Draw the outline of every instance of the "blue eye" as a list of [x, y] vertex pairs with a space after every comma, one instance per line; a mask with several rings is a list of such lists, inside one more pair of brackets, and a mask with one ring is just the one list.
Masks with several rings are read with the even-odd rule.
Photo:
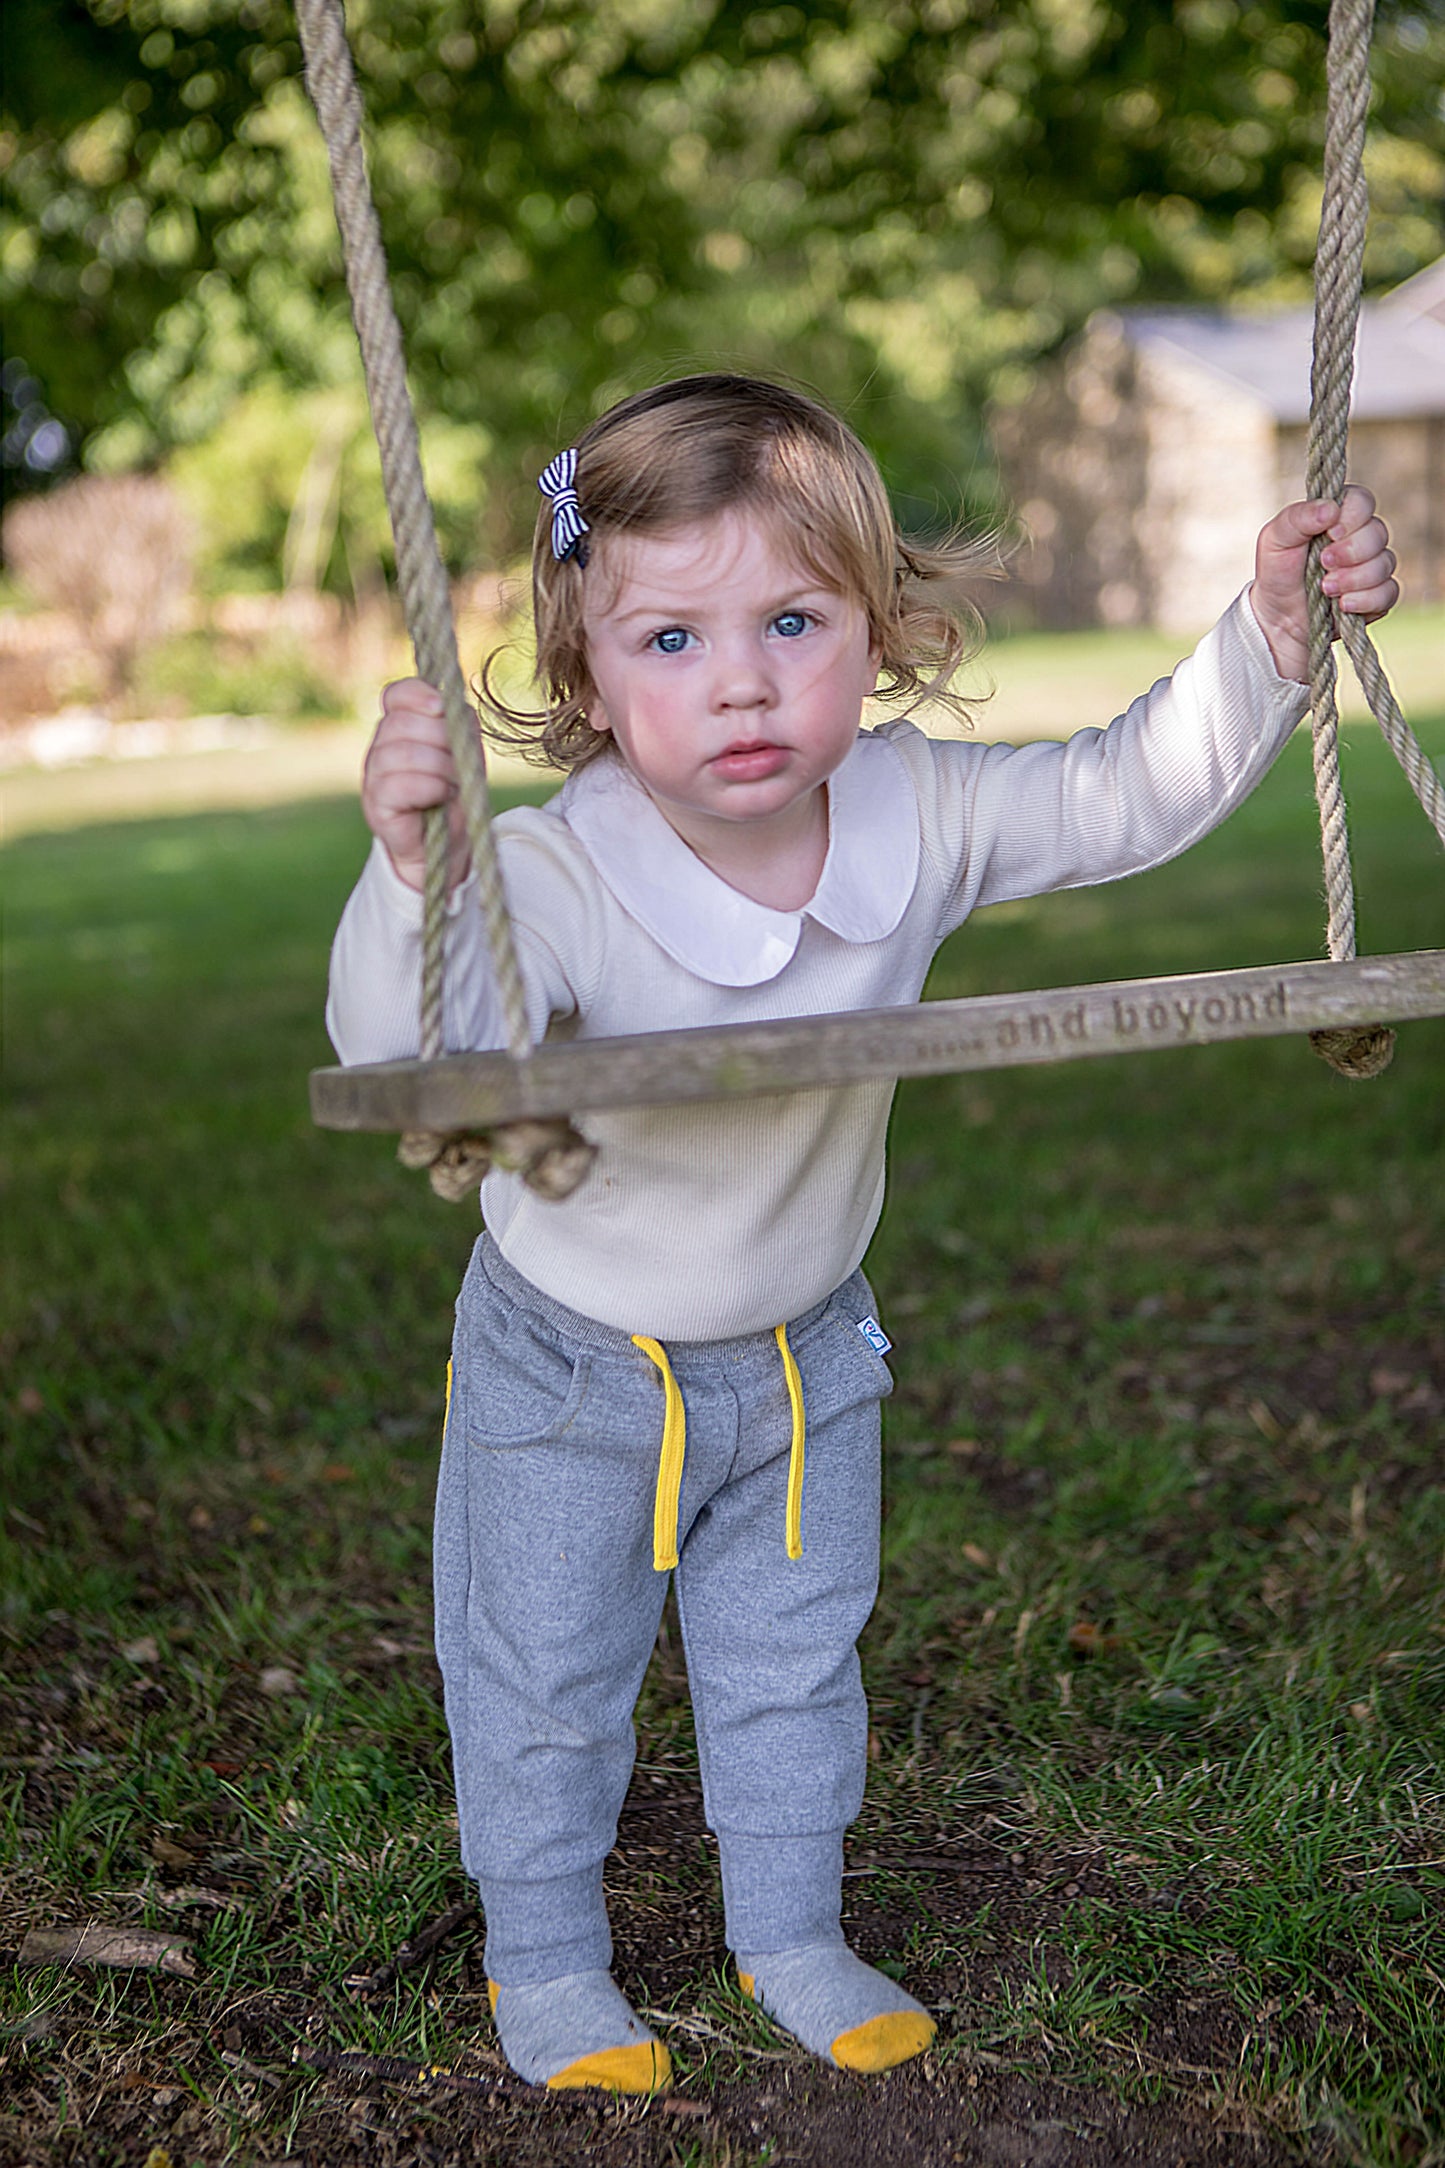
[[796, 638], [806, 632], [811, 621], [807, 613], [796, 610], [781, 612], [773, 621], [772, 629], [781, 637], [788, 639]]
[[653, 636], [652, 644], [659, 652], [669, 655], [676, 655], [684, 651], [692, 636], [684, 628], [670, 627], [660, 631]]

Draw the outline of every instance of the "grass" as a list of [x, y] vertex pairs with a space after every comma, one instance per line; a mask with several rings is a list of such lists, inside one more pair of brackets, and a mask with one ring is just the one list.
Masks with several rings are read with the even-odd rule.
[[[815, 2123], [854, 2097], [808, 2067], [729, 1990], [676, 1634], [666, 1626], [640, 1711], [640, 1763], [613, 1877], [622, 1975], [657, 2014], [703, 2119], [495, 2095], [479, 2154], [474, 2100], [340, 2080], [290, 2062], [295, 2045], [497, 2071], [474, 1936], [368, 1998], [346, 1986], [463, 1895], [428, 1622], [428, 1513], [451, 1302], [476, 1225], [396, 1168], [387, 1142], [317, 1135], [305, 1113], [329, 934], [362, 852], [354, 806], [322, 802], [27, 836], [7, 852], [3, 1535], [0, 1539], [0, 1903], [6, 1952], [1, 2129], [35, 2163], [276, 2159], [761, 2160], [804, 2098]], [[890, 1203], [870, 1260], [900, 1384], [889, 1408], [885, 1591], [864, 1645], [874, 1725], [871, 1795], [849, 1853], [851, 1930], [943, 2014], [928, 2114], [998, 2114], [1052, 2086], [1060, 2115], [1153, 2117], [1236, 2134], [1234, 2157], [1398, 2165], [1445, 2161], [1445, 1492], [1445, 1025], [1410, 1026], [1385, 1080], [1350, 1087], [1288, 1040], [908, 1085], [897, 1104]], [[1136, 883], [984, 914], [939, 959], [939, 994], [1256, 962], [1317, 953], [1318, 880], [1305, 747], [1296, 744], [1247, 809], [1186, 861]], [[1364, 942], [1383, 950], [1445, 941], [1445, 866], [1387, 755], [1356, 733], [1347, 757]], [[187, 1934], [199, 1977], [10, 1968], [26, 1929], [93, 1919]], [[954, 2156], [914, 2132], [925, 2080], [889, 2091], [899, 2162]], [[1445, 717], [1416, 721], [1438, 758]]]

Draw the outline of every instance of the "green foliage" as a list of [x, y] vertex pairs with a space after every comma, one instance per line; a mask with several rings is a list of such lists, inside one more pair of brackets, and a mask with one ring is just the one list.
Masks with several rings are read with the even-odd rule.
[[343, 695], [296, 637], [278, 633], [258, 647], [246, 648], [221, 640], [212, 630], [198, 630], [173, 637], [146, 651], [137, 668], [129, 705], [140, 714], [230, 715], [261, 716], [281, 721], [334, 716], [347, 705]]
[[[484, 512], [487, 549], [504, 556], [532, 521], [531, 476], [561, 438], [622, 392], [679, 367], [731, 363], [799, 374], [854, 413], [915, 521], [932, 521], [988, 494], [980, 406], [1104, 301], [1300, 292], [1312, 247], [1322, 128], [1322, 12], [1314, 0], [1061, 5], [1041, 0], [978, 8], [962, 0], [834, 0], [766, 10], [728, 0], [549, 0], [520, 12], [510, 0], [360, 0], [350, 22], [373, 133], [373, 169], [416, 381], [425, 409], [461, 427], [493, 466]], [[295, 31], [282, 0], [93, 0], [64, 10], [19, 0], [8, 11], [3, 273], [8, 342], [41, 374], [49, 400], [111, 463], [208, 435], [227, 418], [241, 387], [269, 375], [335, 395], [357, 384], [320, 148], [301, 92]], [[1371, 278], [1396, 281], [1439, 251], [1445, 160], [1445, 28], [1436, 12], [1403, 6], [1387, 14], [1376, 39]]]

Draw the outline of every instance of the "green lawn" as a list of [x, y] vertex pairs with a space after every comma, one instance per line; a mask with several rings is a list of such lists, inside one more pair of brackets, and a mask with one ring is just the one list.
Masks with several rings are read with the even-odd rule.
[[[890, 1203], [870, 1260], [900, 1386], [890, 1406], [885, 1589], [864, 1648], [875, 1722], [873, 1788], [849, 1858], [852, 1931], [943, 2013], [939, 2057], [889, 2082], [902, 2133], [923, 2094], [964, 2114], [1023, 2085], [1257, 2134], [1258, 2158], [1413, 2164], [1445, 2160], [1445, 1491], [1445, 1023], [1409, 1026], [1384, 1080], [1348, 1086], [1290, 1040], [908, 1085], [897, 1103]], [[26, 836], [6, 853], [4, 1452], [0, 1561], [1, 2129], [33, 2163], [183, 2161], [432, 2157], [362, 2149], [353, 2085], [290, 2061], [346, 2049], [495, 2073], [474, 1935], [367, 1999], [346, 1986], [465, 1892], [455, 1860], [445, 1736], [428, 1644], [428, 1514], [451, 1305], [476, 1222], [396, 1167], [387, 1141], [315, 1134], [306, 1119], [305, 1070], [328, 1057], [319, 1023], [328, 938], [364, 847], [354, 804], [327, 802]], [[755, 2119], [727, 2125], [503, 2097], [489, 2107], [511, 2148], [456, 2158], [761, 2163], [767, 2113], [813, 2075], [730, 1999], [675, 1634], [666, 1630], [641, 1708], [640, 1770], [615, 1876], [620, 1969], [665, 2029], [689, 2097]], [[1229, 828], [1177, 865], [1130, 885], [985, 914], [943, 953], [932, 990], [950, 994], [1316, 955], [1321, 881], [1303, 741]], [[1445, 858], [1373, 733], [1347, 746], [1363, 947], [1445, 945]], [[186, 1934], [198, 1975], [9, 1968], [27, 1929], [96, 1920]], [[476, 2112], [473, 2100], [381, 2089], [366, 2130]], [[1438, 760], [1445, 716], [1415, 721]]]

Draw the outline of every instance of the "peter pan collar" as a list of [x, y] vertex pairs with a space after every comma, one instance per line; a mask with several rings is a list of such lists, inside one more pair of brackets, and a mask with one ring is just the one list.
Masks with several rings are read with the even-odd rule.
[[898, 927], [915, 889], [920, 851], [918, 806], [913, 783], [902, 757], [885, 737], [861, 731], [853, 749], [829, 781], [829, 847], [816, 893], [799, 911], [778, 911], [754, 901], [726, 883], [691, 851], [618, 756], [610, 751], [570, 776], [560, 796], [557, 809], [584, 847], [609, 892], [675, 962], [712, 984], [739, 987], [762, 984], [780, 975], [798, 948], [805, 917], [859, 945], [886, 938]]

